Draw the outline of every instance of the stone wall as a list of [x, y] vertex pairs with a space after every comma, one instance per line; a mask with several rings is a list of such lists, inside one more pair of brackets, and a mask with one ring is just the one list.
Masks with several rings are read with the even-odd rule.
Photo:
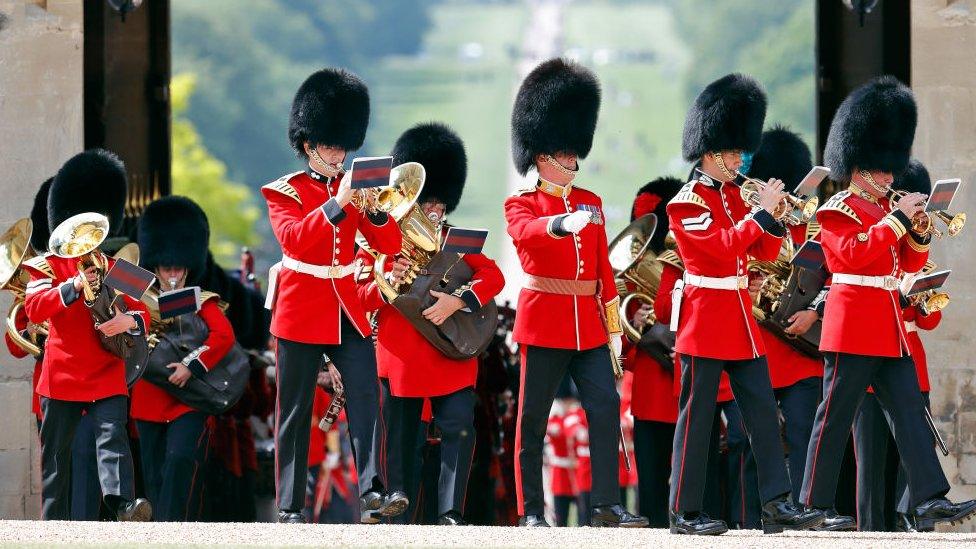
[[[29, 214], [35, 192], [43, 180], [54, 174], [63, 161], [83, 148], [82, 0], [0, 0], [0, 226], [4, 231], [17, 219]], [[3, 349], [0, 353], [0, 508], [0, 519], [37, 518], [40, 508], [40, 489], [36, 427], [30, 408], [32, 359], [15, 360]], [[10, 304], [9, 293], [0, 291], [0, 313], [6, 314]]]
[[[962, 191], [953, 204], [953, 210], [968, 212], [971, 220], [961, 236], [952, 240], [935, 241], [931, 260], [954, 271], [948, 287], [952, 300], [937, 331], [923, 334], [928, 354], [932, 393], [933, 414], [950, 447], [950, 456], [942, 460], [952, 488], [950, 496], [956, 499], [976, 498], [976, 338], [973, 331], [976, 313], [976, 220], [976, 137], [976, 0], [912, 0], [912, 85], [919, 104], [919, 124], [913, 153], [928, 167], [933, 180], [958, 177], [963, 181]], [[976, 531], [976, 523], [969, 521], [960, 528], [969, 531]]]

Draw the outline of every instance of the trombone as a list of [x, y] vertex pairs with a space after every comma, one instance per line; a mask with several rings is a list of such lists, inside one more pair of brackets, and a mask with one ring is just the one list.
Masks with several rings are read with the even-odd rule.
[[[912, 219], [912, 230], [918, 234], [923, 235], [931, 235], [938, 238], [942, 238], [945, 234], [936, 227], [935, 220], [939, 220], [946, 225], [946, 232], [949, 237], [954, 237], [959, 234], [965, 225], [967, 217], [965, 213], [959, 213], [954, 215], [945, 211], [938, 211], [934, 212], [922, 212]], [[906, 191], [894, 190], [889, 188], [887, 194], [891, 208], [894, 209], [897, 200], [908, 194]]]
[[[816, 196], [807, 198], [794, 196], [788, 192], [780, 204], [773, 213], [774, 218], [790, 225], [800, 225], [805, 224], [813, 218], [819, 205], [819, 200]], [[736, 171], [736, 175], [744, 179], [744, 183], [740, 187], [740, 195], [747, 204], [754, 207], [759, 207], [759, 191], [765, 188], [766, 182], [753, 178], [748, 177]]]

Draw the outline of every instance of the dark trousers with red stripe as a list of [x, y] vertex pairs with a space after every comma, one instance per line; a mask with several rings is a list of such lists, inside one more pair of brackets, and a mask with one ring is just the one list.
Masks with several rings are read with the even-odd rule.
[[278, 338], [276, 377], [277, 384], [275, 445], [277, 502], [280, 510], [299, 512], [304, 508], [307, 477], [307, 464], [314, 393], [318, 373], [324, 365], [323, 355], [327, 354], [341, 374], [346, 397], [346, 411], [353, 453], [357, 468], [360, 496], [371, 490], [383, 490], [376, 463], [379, 434], [377, 427], [378, 405], [378, 384], [374, 345], [370, 339], [364, 338], [343, 315], [341, 322], [341, 345], [308, 344]]
[[655, 421], [634, 420], [634, 453], [638, 475], [638, 504], [639, 514], [648, 518], [650, 527], [668, 527], [668, 512], [669, 483], [671, 460], [671, 446], [674, 438], [675, 424]]
[[[474, 424], [474, 411], [475, 397], [473, 389], [469, 387], [445, 395], [430, 397], [434, 422], [440, 433], [440, 459], [436, 498], [438, 517], [452, 510], [462, 514], [475, 441]], [[387, 474], [387, 485], [390, 490], [401, 490], [413, 497], [420, 455], [417, 451], [417, 438], [423, 424], [421, 417], [424, 399], [391, 396], [389, 402], [383, 404], [390, 414], [384, 414], [390, 423], [386, 430]]]
[[609, 352], [606, 346], [580, 351], [532, 346], [523, 346], [520, 392], [515, 447], [516, 489], [519, 515], [541, 515], [544, 511], [542, 472], [543, 444], [550, 410], [560, 383], [567, 372], [571, 375], [578, 389], [582, 406], [588, 422], [592, 470], [592, 488], [590, 502], [593, 506], [613, 505], [620, 502], [618, 479], [619, 412], [620, 402], [613, 375]]
[[892, 432], [901, 457], [901, 462], [906, 471], [910, 497], [909, 502], [910, 509], [931, 498], [945, 495], [950, 488], [936, 455], [931, 434], [924, 416], [924, 402], [918, 383], [913, 360], [910, 356], [896, 357], [883, 357], [833, 353], [827, 353], [825, 363], [823, 400], [818, 410], [808, 450], [801, 500], [807, 506], [821, 508], [833, 507], [841, 462], [857, 409], [864, 398], [868, 387], [872, 386]]
[[767, 502], [791, 491], [783, 449], [780, 438], [776, 404], [771, 386], [765, 357], [747, 360], [730, 361], [682, 355], [682, 385], [679, 400], [679, 413], [673, 445], [670, 504], [672, 511], [680, 513], [701, 511], [705, 487], [710, 433], [712, 429], [720, 376], [723, 370], [728, 372], [733, 393], [742, 413], [742, 419], [750, 440], [757, 465], [759, 494], [762, 502]]
[[168, 423], [137, 420], [136, 425], [139, 436], [141, 461], [146, 494], [153, 506], [153, 520], [161, 522], [182, 522], [199, 520], [202, 503], [203, 469], [208, 443], [207, 420], [209, 416], [201, 412], [189, 412]]

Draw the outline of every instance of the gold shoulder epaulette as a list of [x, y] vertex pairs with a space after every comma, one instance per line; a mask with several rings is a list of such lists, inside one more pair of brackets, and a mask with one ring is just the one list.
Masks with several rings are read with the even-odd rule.
[[819, 223], [815, 219], [811, 219], [807, 224], [805, 238], [806, 240], [810, 240], [815, 238], [821, 231], [821, 227]]
[[47, 257], [51, 254], [43, 254], [31, 258], [23, 262], [24, 265], [39, 271], [52, 278], [54, 278], [54, 273], [53, 269], [47, 260]]
[[512, 196], [518, 196], [530, 193], [536, 191], [537, 187], [534, 185], [528, 186], [515, 190], [512, 194]]
[[697, 182], [698, 181], [690, 181], [684, 185], [670, 202], [671, 203], [688, 203], [697, 205], [709, 211], [709, 207], [702, 197], [693, 191]]
[[845, 202], [846, 198], [850, 196], [850, 192], [845, 190], [837, 193], [830, 198], [818, 211], [835, 211], [845, 215], [857, 222], [862, 223], [855, 211]]
[[683, 271], [684, 270], [683, 261], [675, 250], [666, 250], [657, 256], [657, 261], [666, 264], [671, 265]]
[[218, 306], [220, 303], [220, 298], [219, 294], [213, 292], [207, 291], [201, 291], [201, 305], [212, 299], [218, 299]]
[[303, 172], [295, 172], [282, 177], [274, 181], [263, 186], [263, 188], [275, 191], [285, 195], [293, 199], [301, 205], [302, 203], [301, 199], [296, 189], [289, 183], [290, 179]]

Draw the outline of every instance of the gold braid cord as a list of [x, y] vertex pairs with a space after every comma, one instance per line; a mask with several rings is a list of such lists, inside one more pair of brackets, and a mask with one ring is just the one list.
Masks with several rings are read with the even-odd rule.
[[619, 297], [616, 297], [610, 301], [604, 304], [605, 315], [607, 328], [608, 331], [611, 336], [619, 335], [623, 333], [620, 316], [619, 305]]

